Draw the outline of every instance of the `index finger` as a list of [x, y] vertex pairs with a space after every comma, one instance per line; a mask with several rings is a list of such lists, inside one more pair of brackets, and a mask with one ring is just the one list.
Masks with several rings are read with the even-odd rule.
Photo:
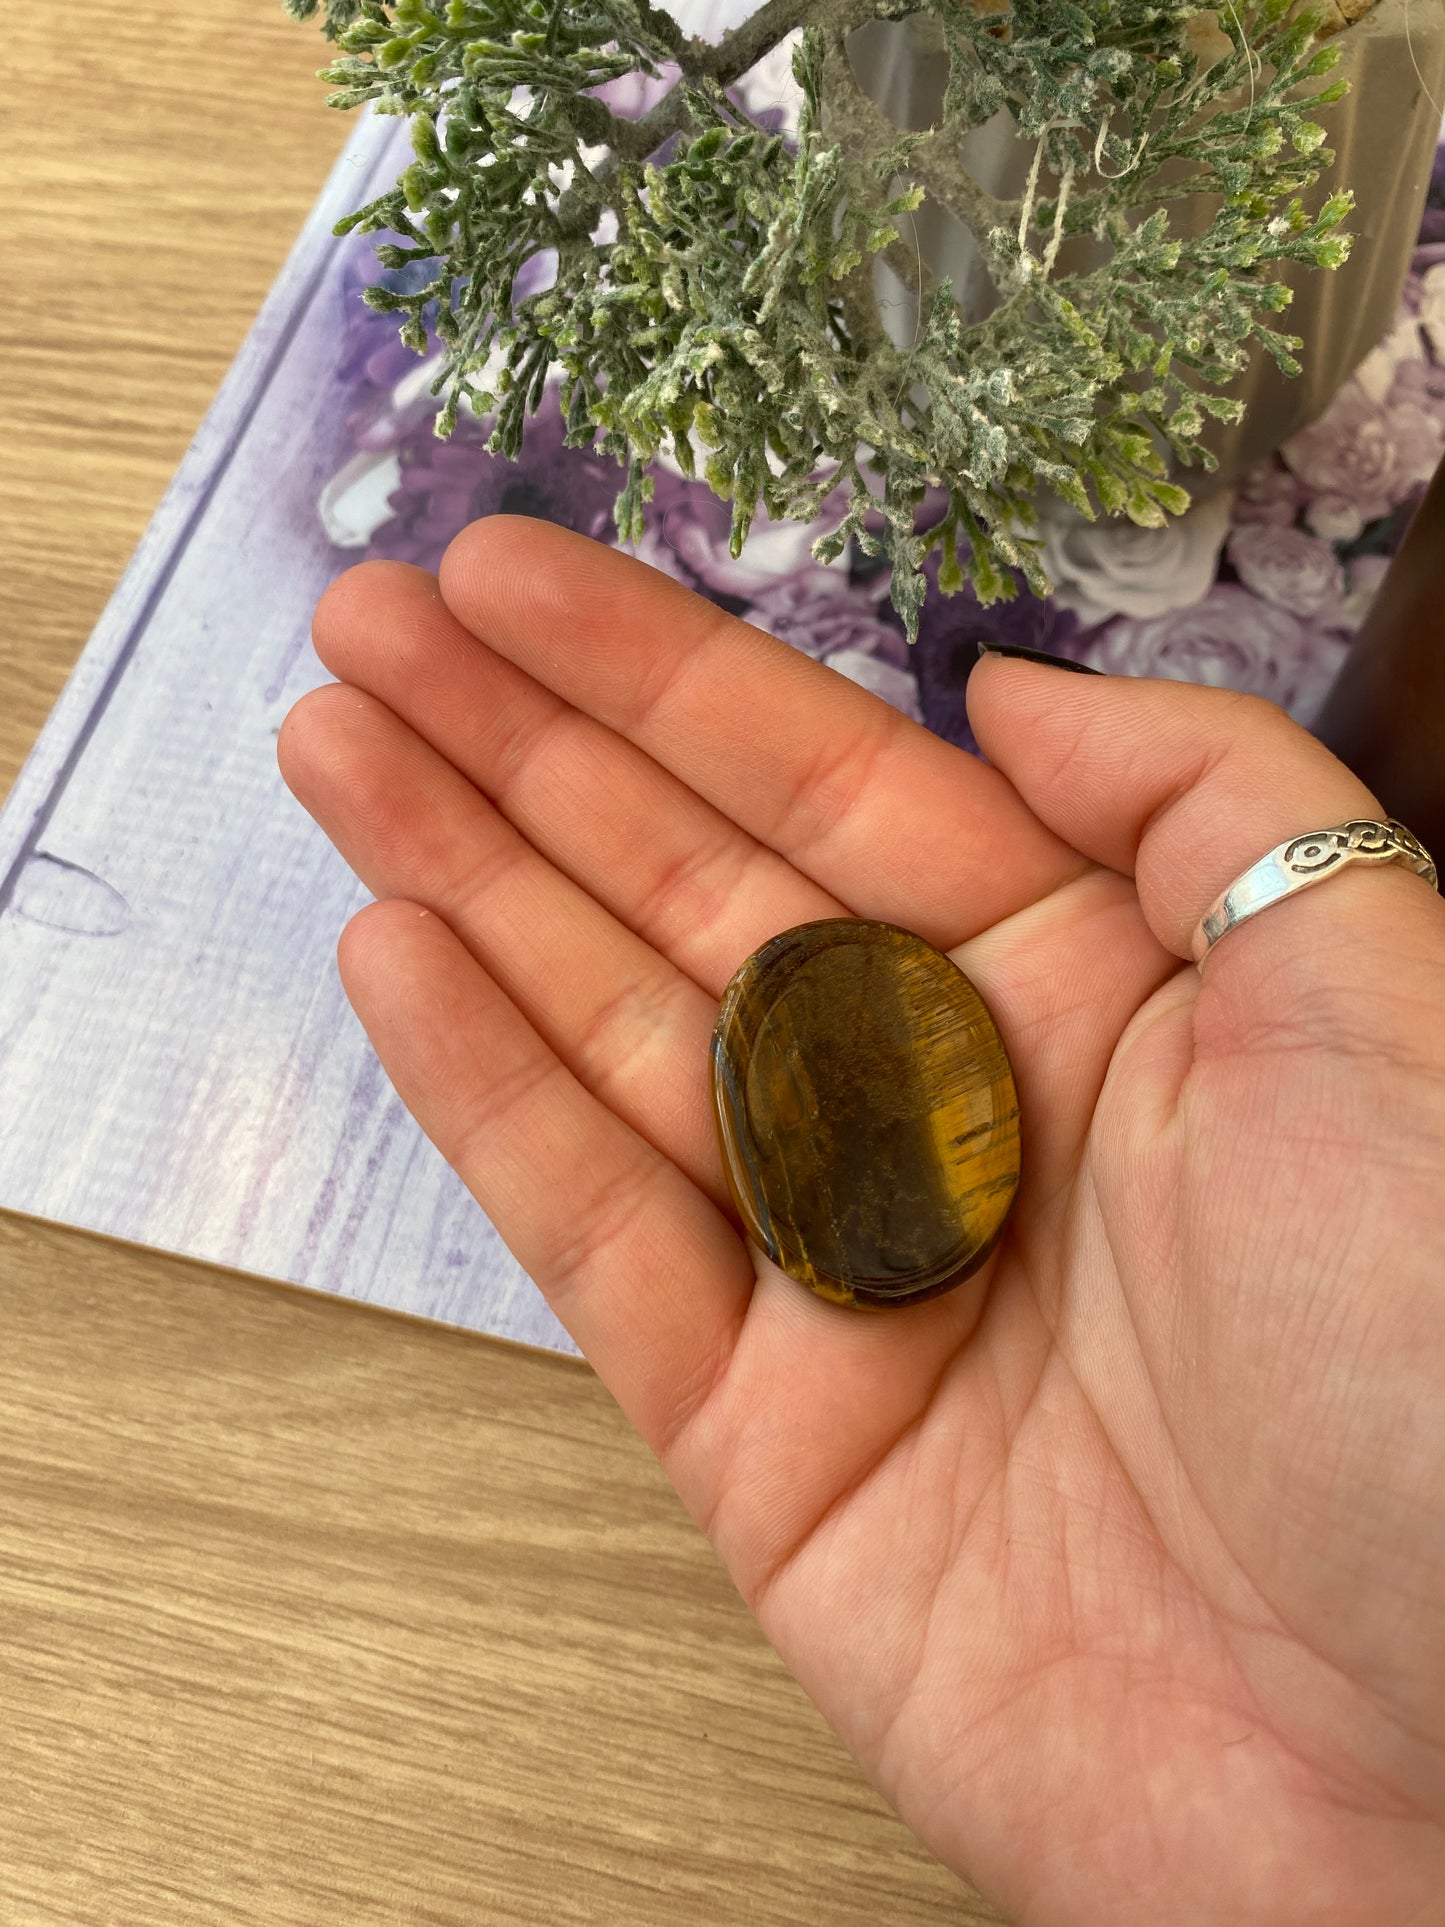
[[491, 649], [643, 749], [715, 806], [861, 915], [897, 922], [947, 949], [1038, 900], [1088, 865], [1039, 821], [1003, 775], [936, 737], [842, 676], [735, 617], [633, 558], [546, 522], [498, 515], [473, 524], [453, 541], [440, 565], [441, 592], [453, 614]]

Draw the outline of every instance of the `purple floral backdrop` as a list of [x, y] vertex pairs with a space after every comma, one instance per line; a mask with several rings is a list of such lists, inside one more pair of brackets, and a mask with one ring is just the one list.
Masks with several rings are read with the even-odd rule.
[[[834, 667], [960, 746], [972, 749], [964, 691], [980, 639], [1015, 642], [1076, 658], [1112, 673], [1173, 677], [1267, 695], [1308, 726], [1315, 718], [1445, 446], [1445, 143], [1441, 143], [1416, 251], [1394, 324], [1317, 421], [1244, 477], [1159, 531], [1110, 520], [1092, 524], [1049, 496], [1040, 504], [1044, 557], [1055, 594], [982, 607], [969, 589], [948, 598], [931, 591], [912, 650], [888, 601], [886, 571], [856, 550], [824, 568], [808, 552], [831, 518], [805, 527], [760, 518], [740, 559], [727, 554], [728, 506], [665, 459], [654, 464], [655, 493], [645, 537], [631, 552], [727, 609]], [[349, 257], [344, 288], [344, 376], [352, 394], [335, 473], [320, 497], [322, 521], [342, 560], [391, 556], [435, 569], [449, 540], [473, 518], [503, 510], [540, 516], [616, 545], [610, 510], [622, 476], [617, 464], [588, 450], [566, 449], [556, 395], [547, 394], [515, 464], [485, 452], [488, 425], [464, 414], [449, 442], [431, 432], [437, 404], [427, 391], [436, 363], [400, 346], [394, 320], [363, 305], [361, 287], [380, 276], [368, 238]], [[785, 49], [739, 83], [739, 97], [786, 134], [795, 107]], [[611, 90], [618, 111], [642, 112], [663, 83], [635, 83]], [[523, 275], [543, 287], [552, 266], [540, 256]], [[702, 9], [716, 32], [732, 22], [716, 4]]]

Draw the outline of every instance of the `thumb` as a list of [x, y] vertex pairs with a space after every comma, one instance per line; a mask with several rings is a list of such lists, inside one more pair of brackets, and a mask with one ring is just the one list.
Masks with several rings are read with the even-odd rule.
[[[1161, 943], [1186, 959], [1198, 920], [1223, 890], [1278, 843], [1355, 818], [1383, 818], [1385, 811], [1367, 788], [1317, 740], [1264, 699], [1202, 686], [1144, 679], [1073, 675], [1026, 661], [984, 656], [968, 680], [968, 713], [980, 746], [1042, 822], [1089, 858], [1135, 878], [1143, 914]], [[1360, 946], [1418, 939], [1445, 971], [1445, 907], [1422, 880], [1401, 866], [1356, 865], [1319, 887], [1289, 897], [1228, 935], [1208, 960], [1209, 973], [1272, 969], [1289, 957], [1345, 977], [1360, 962]]]

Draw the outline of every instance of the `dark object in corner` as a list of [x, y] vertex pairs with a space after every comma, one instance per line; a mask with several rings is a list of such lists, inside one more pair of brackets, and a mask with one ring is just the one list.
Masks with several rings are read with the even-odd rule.
[[979, 659], [992, 655], [1020, 660], [1076, 672], [1097, 675], [1104, 673], [1090, 665], [1074, 659], [1018, 645], [999, 643], [981, 637], [977, 643]]
[[1445, 851], [1445, 465], [1442, 461], [1393, 561], [1314, 728], [1314, 733], [1373, 790], [1386, 810], [1406, 825], [1438, 860]]

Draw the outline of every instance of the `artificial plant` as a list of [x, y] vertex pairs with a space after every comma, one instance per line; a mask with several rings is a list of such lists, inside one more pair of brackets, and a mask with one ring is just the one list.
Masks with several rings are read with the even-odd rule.
[[[570, 443], [599, 445], [626, 468], [615, 515], [622, 540], [641, 535], [651, 459], [663, 448], [732, 503], [732, 553], [739, 554], [760, 500], [771, 517], [811, 520], [842, 485], [847, 511], [813, 547], [819, 561], [836, 560], [850, 539], [891, 563], [891, 598], [912, 638], [926, 585], [921, 562], [936, 544], [943, 592], [972, 581], [981, 600], [1048, 588], [1030, 533], [1043, 486], [1091, 517], [1101, 511], [1155, 526], [1189, 506], [1170, 464], [1213, 466], [1205, 419], [1236, 420], [1242, 404], [1222, 393], [1258, 341], [1291, 374], [1299, 341], [1269, 325], [1291, 296], [1276, 270], [1290, 261], [1331, 268], [1346, 258], [1349, 193], [1334, 192], [1311, 214], [1301, 198], [1333, 158], [1313, 113], [1346, 91], [1339, 81], [1312, 88], [1337, 62], [1337, 47], [1316, 41], [1324, 13], [1283, 0], [1229, 0], [1217, 11], [1178, 0], [769, 0], [716, 46], [685, 35], [670, 15], [642, 0], [286, 0], [298, 17], [319, 12], [336, 47], [331, 104], [410, 116], [415, 157], [396, 187], [337, 226], [391, 234], [381, 265], [430, 264], [423, 287], [369, 289], [372, 306], [397, 311], [410, 346], [440, 343], [438, 434], [449, 434], [460, 405], [495, 418], [491, 447], [513, 458], [555, 368]], [[865, 22], [932, 15], [948, 57], [941, 121], [926, 132], [900, 132], [857, 86], [845, 42]], [[991, 313], [971, 319], [906, 242], [906, 216], [936, 195], [972, 233], [998, 297]], [[962, 137], [1006, 110], [1033, 156], [1025, 193], [1003, 201], [973, 181], [959, 157]], [[802, 104], [789, 139], [756, 125], [729, 87], [790, 35]], [[918, 330], [909, 347], [889, 339], [872, 296], [877, 255], [918, 295]], [[672, 81], [640, 119], [618, 117], [602, 97], [610, 84], [638, 74]], [[1200, 232], [1174, 232], [1169, 204], [1204, 194], [1220, 203]], [[1069, 236], [1094, 236], [1104, 258], [1088, 272], [1062, 273], [1059, 252]], [[556, 252], [553, 285], [514, 302], [518, 272], [539, 253]], [[947, 505], [930, 527], [915, 526], [928, 492]]]

